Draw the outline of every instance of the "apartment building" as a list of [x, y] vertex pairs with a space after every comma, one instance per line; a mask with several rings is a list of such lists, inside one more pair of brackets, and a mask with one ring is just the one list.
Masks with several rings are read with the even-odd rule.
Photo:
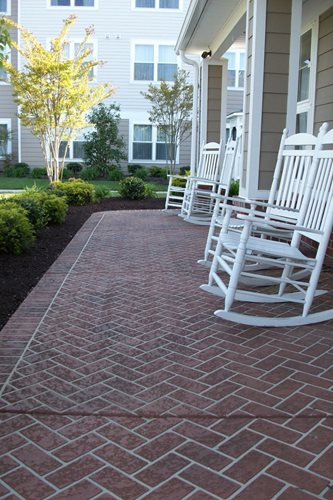
[[[165, 151], [162, 138], [157, 128], [150, 124], [147, 111], [149, 104], [142, 95], [142, 91], [146, 91], [149, 83], [162, 80], [171, 81], [173, 73], [179, 66], [191, 72], [192, 67], [184, 63], [174, 49], [190, 0], [0, 0], [0, 13], [11, 16], [35, 34], [41, 42], [47, 45], [52, 37], [59, 32], [63, 20], [73, 13], [77, 16], [77, 21], [70, 33], [69, 57], [75, 50], [75, 45], [82, 39], [86, 26], [94, 25], [94, 34], [90, 41], [93, 52], [93, 57], [103, 61], [103, 65], [95, 69], [95, 82], [111, 81], [116, 90], [115, 94], [108, 101], [120, 104], [121, 113], [120, 132], [127, 145], [127, 158], [129, 163], [152, 165], [165, 164]], [[7, 152], [11, 152], [15, 161], [26, 161], [31, 167], [43, 165], [43, 159], [38, 140], [25, 128], [21, 126], [16, 116], [16, 109], [11, 97], [10, 82], [0, 85], [0, 125], [12, 130], [12, 139], [7, 148]], [[242, 86], [243, 82], [239, 69], [242, 64], [241, 50], [237, 48], [230, 55], [230, 101], [227, 112], [240, 111], [242, 107]], [[178, 165], [190, 165], [191, 137], [180, 146], [177, 161]], [[81, 161], [83, 133], [70, 146], [68, 161]], [[21, 68], [23, 62], [13, 54], [11, 56]], [[0, 161], [5, 152], [0, 150]]]

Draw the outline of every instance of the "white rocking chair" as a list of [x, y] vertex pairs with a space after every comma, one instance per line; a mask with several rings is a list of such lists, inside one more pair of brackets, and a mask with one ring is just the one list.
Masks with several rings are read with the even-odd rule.
[[230, 139], [227, 143], [224, 154], [222, 165], [220, 171], [219, 179], [215, 182], [211, 183], [208, 188], [202, 189], [199, 181], [189, 182], [185, 194], [182, 212], [185, 221], [202, 225], [210, 225], [215, 205], [217, 202], [216, 198], [212, 196], [213, 194], [228, 196], [239, 145], [240, 137], [235, 140]]
[[196, 176], [188, 176], [182, 206], [180, 216], [187, 220], [190, 216], [198, 218], [207, 216], [207, 214], [211, 216], [213, 209], [214, 200], [210, 197], [210, 193], [215, 192], [217, 187], [221, 171], [221, 156], [222, 144], [213, 142], [205, 144], [201, 153], [198, 171]]
[[[260, 217], [256, 214], [240, 215], [243, 226], [242, 232], [226, 231], [227, 219], [231, 217], [227, 212], [219, 238], [210, 272], [208, 285], [202, 285], [201, 289], [225, 298], [224, 309], [215, 311], [216, 316], [242, 324], [267, 327], [276, 327], [305, 325], [333, 319], [333, 309], [310, 311], [314, 298], [327, 292], [317, 289], [319, 278], [333, 226], [333, 149], [324, 149], [329, 144], [333, 145], [333, 130], [324, 135], [319, 133], [318, 143], [307, 180], [296, 223], [283, 222], [283, 218], [264, 214]], [[302, 304], [302, 310], [297, 314], [285, 317], [279, 309], [278, 316], [262, 316], [254, 314], [247, 314], [231, 311], [235, 301], [262, 303], [279, 303]], [[260, 273], [261, 279], [276, 283], [277, 290], [271, 293], [257, 289], [253, 291], [244, 288], [241, 284], [241, 275], [257, 280], [258, 270], [253, 273], [244, 270], [248, 263], [262, 263], [269, 269]], [[261, 238], [257, 233], [261, 229], [265, 232], [291, 230], [292, 236], [290, 243]], [[318, 245], [314, 257], [309, 257], [302, 249], [301, 243], [305, 237]], [[304, 269], [308, 273], [304, 279]], [[289, 306], [288, 313], [293, 309]], [[227, 204], [224, 208], [229, 211]], [[226, 281], [225, 275], [230, 276]]]
[[[181, 209], [182, 206], [186, 183], [186, 177], [181, 175], [168, 175], [169, 181], [165, 205], [165, 210], [168, 210], [169, 208], [176, 209]], [[178, 182], [179, 179], [182, 182]], [[183, 183], [183, 185], [179, 184]]]
[[[265, 213], [272, 215], [281, 216], [290, 222], [296, 221], [298, 217], [300, 205], [303, 198], [306, 178], [312, 163], [317, 138], [310, 134], [297, 134], [287, 137], [287, 130], [285, 129], [282, 135], [271, 187], [268, 202], [262, 202], [245, 199], [241, 199], [243, 205], [250, 205], [250, 209], [243, 207], [233, 206], [234, 213], [252, 213], [256, 209], [261, 210], [261, 216]], [[203, 265], [210, 266], [215, 250], [218, 238], [222, 225], [225, 212], [225, 202], [229, 199], [224, 196], [213, 195], [217, 200], [211, 220], [204, 252], [204, 257], [197, 262]], [[274, 236], [281, 238], [290, 238], [290, 231], [280, 230], [274, 227]], [[229, 223], [236, 228], [242, 229], [243, 224], [241, 220], [233, 218]]]

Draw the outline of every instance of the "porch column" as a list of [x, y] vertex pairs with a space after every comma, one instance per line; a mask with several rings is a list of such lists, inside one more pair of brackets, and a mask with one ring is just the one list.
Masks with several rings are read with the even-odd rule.
[[244, 98], [244, 130], [243, 153], [243, 165], [240, 194], [247, 197], [261, 199], [267, 198], [275, 165], [277, 153], [282, 132], [286, 125], [288, 94], [289, 57], [290, 51], [291, 35], [292, 3], [302, 3], [302, 0], [248, 0], [247, 11], [247, 74]]

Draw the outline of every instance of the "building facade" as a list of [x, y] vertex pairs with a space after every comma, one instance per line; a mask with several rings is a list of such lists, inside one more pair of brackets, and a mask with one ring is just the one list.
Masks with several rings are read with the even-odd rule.
[[[189, 4], [189, 0], [4, 0], [0, 0], [0, 13], [12, 17], [36, 35], [39, 40], [47, 46], [53, 36], [59, 32], [63, 20], [73, 13], [77, 16], [77, 20], [70, 33], [69, 57], [75, 50], [75, 46], [82, 39], [86, 27], [94, 25], [94, 34], [90, 40], [93, 57], [103, 61], [102, 65], [95, 70], [94, 78], [97, 83], [111, 81], [117, 92], [108, 101], [120, 104], [121, 116], [119, 130], [127, 146], [127, 163], [138, 163], [148, 165], [165, 164], [165, 153], [164, 142], [157, 128], [150, 123], [147, 111], [149, 104], [142, 94], [151, 82], [158, 83], [162, 78], [170, 82], [177, 67], [188, 70], [192, 78], [192, 67], [182, 61], [181, 57], [176, 55], [174, 47]], [[7, 153], [11, 153], [14, 161], [25, 161], [32, 167], [43, 166], [44, 162], [38, 139], [31, 134], [29, 130], [22, 126], [17, 118], [17, 109], [12, 99], [10, 82], [0, 84], [0, 127], [11, 129], [11, 139], [7, 145]], [[230, 101], [228, 105], [228, 112], [241, 111], [244, 79], [240, 76], [239, 68], [243, 63], [239, 47], [235, 47], [230, 53], [229, 88]], [[68, 161], [82, 161], [83, 132], [69, 147]], [[189, 137], [181, 146], [177, 158], [178, 165], [189, 165], [191, 160], [191, 141]], [[21, 69], [24, 63], [13, 51], [12, 59]], [[0, 157], [0, 168], [5, 153], [4, 148]], [[218, 142], [222, 139], [218, 130]]]

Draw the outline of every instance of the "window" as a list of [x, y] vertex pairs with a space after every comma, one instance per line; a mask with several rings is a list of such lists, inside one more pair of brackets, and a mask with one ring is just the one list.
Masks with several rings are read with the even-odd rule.
[[9, 119], [0, 119], [0, 159], [3, 159], [6, 155], [11, 154], [11, 120]]
[[[84, 158], [84, 149], [83, 145], [84, 141], [83, 135], [79, 135], [74, 141], [70, 141], [69, 146], [66, 153], [66, 160], [81, 160], [81, 162]], [[67, 143], [66, 141], [62, 141], [60, 145], [59, 152], [59, 157], [62, 158], [64, 157], [65, 150]]]
[[[65, 44], [64, 53], [65, 58], [71, 59], [78, 54], [81, 46], [81, 40], [72, 40], [69, 44]], [[91, 54], [85, 59], [85, 63], [92, 60], [97, 58], [97, 47], [96, 42], [92, 41], [84, 45], [83, 49], [87, 48], [91, 50]], [[95, 65], [89, 72], [90, 78], [96, 78], [96, 73], [97, 69]]]
[[[148, 162], [151, 161], [159, 161], [164, 162], [167, 158], [167, 150], [165, 142], [165, 134], [156, 126], [144, 124], [135, 124], [133, 127], [132, 159], [132, 160], [137, 161], [139, 160]], [[171, 155], [175, 155], [175, 148], [173, 145]]]
[[144, 44], [136, 44], [135, 48], [134, 75], [134, 81], [159, 81], [164, 80], [169, 81], [173, 81], [173, 76], [177, 71], [177, 58], [172, 45]]
[[313, 32], [318, 29], [317, 23], [314, 23], [311, 28], [302, 34], [300, 42], [300, 51], [298, 77], [297, 107], [296, 126], [296, 132], [305, 132], [312, 133], [313, 121], [313, 105], [315, 89], [315, 70], [316, 53], [317, 49], [315, 45], [318, 36]]
[[50, 6], [53, 7], [95, 7], [96, 0], [50, 0]]
[[154, 9], [172, 9], [179, 10], [180, 8], [180, 0], [135, 0], [135, 8]]
[[227, 84], [229, 88], [244, 88], [245, 64], [245, 52], [236, 51], [225, 52], [224, 56], [228, 59], [228, 84]]
[[10, 13], [10, 0], [0, 0], [0, 13], [3, 14], [9, 15]]

